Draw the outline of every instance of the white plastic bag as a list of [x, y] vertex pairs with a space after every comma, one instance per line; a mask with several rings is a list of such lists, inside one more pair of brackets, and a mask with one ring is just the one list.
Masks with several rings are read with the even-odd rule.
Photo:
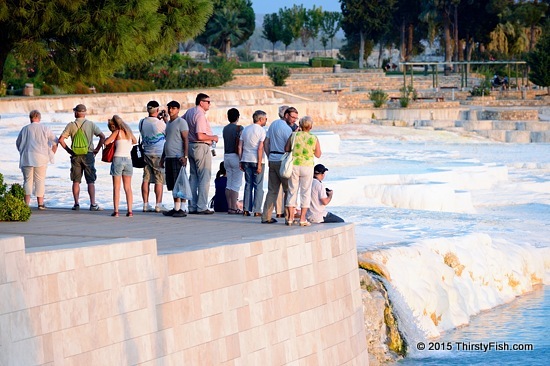
[[182, 167], [179, 173], [173, 189], [173, 197], [183, 199], [190, 200], [192, 199], [192, 195], [189, 180], [186, 173], [185, 167]]

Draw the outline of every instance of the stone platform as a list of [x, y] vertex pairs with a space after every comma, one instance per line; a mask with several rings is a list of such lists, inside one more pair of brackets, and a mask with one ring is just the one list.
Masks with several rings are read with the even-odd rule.
[[72, 211], [68, 209], [50, 209], [46, 211], [34, 211], [28, 223], [0, 223], [0, 366], [53, 365], [368, 365], [368, 359], [353, 225], [346, 224], [288, 227], [283, 224], [262, 225], [257, 218], [223, 214], [182, 218], [165, 217], [159, 214], [136, 212], [133, 218], [111, 218], [108, 212]]

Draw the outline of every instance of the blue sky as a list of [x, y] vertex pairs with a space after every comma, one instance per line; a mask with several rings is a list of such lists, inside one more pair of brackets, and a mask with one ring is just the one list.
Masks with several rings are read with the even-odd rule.
[[340, 4], [339, 0], [252, 0], [252, 6], [256, 14], [266, 14], [275, 13], [284, 7], [291, 8], [294, 4], [298, 5], [302, 4], [306, 9], [310, 9], [314, 6], [323, 8], [323, 10], [330, 11], [341, 11]]

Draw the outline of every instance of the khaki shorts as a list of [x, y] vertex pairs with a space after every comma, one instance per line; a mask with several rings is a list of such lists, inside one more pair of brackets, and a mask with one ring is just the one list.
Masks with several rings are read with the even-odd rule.
[[145, 165], [143, 173], [143, 182], [148, 183], [160, 184], [164, 184], [164, 172], [160, 165], [161, 156], [156, 156], [144, 155]]

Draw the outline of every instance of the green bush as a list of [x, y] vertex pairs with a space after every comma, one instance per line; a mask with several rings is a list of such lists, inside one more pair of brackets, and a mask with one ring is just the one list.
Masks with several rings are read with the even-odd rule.
[[480, 85], [473, 87], [471, 91], [470, 92], [471, 96], [487, 96], [491, 94], [491, 85], [490, 76], [486, 76], [486, 77], [485, 81], [480, 84]]
[[273, 66], [269, 67], [267, 72], [275, 87], [276, 86], [283, 86], [285, 85], [285, 81], [290, 75], [290, 71], [288, 67], [282, 66]]
[[401, 96], [399, 100], [401, 108], [405, 108], [408, 107], [409, 103], [410, 103], [411, 99], [416, 100], [417, 98], [417, 91], [410, 85], [400, 88]]
[[24, 201], [25, 195], [25, 191], [23, 187], [19, 184], [17, 183], [15, 183], [11, 185], [9, 192], [14, 197]]
[[358, 61], [342, 60], [340, 60], [339, 63], [340, 63], [342, 68], [349, 69], [357, 69], [359, 68], [359, 64]]
[[312, 67], [331, 67], [339, 62], [338, 61], [338, 60], [328, 57], [315, 57], [309, 59], [309, 65]]
[[31, 211], [28, 205], [24, 201], [25, 192], [21, 186], [16, 183], [11, 186], [9, 190], [4, 182], [4, 177], [0, 172], [0, 221], [28, 221], [31, 215]]
[[370, 100], [373, 101], [375, 109], [380, 107], [387, 102], [389, 98], [387, 93], [385, 92], [381, 89], [372, 89], [369, 95]]

